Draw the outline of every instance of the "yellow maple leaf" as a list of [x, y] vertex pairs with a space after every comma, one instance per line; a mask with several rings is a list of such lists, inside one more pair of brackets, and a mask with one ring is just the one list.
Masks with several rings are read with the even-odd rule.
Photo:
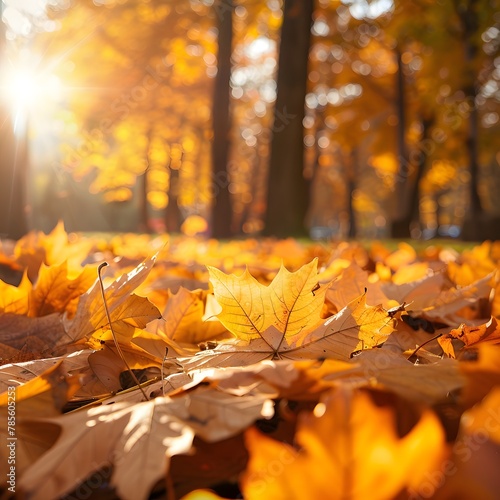
[[176, 294], [169, 293], [169, 298], [162, 315], [164, 320], [158, 320], [160, 324], [157, 326], [156, 333], [161, 337], [165, 336], [170, 339], [180, 343], [196, 344], [216, 337], [227, 331], [218, 321], [203, 321], [205, 303], [208, 292], [200, 289], [192, 291], [188, 290], [181, 286]]
[[0, 281], [0, 313], [9, 313], [23, 315], [27, 314], [29, 309], [29, 297], [32, 286], [25, 272], [20, 284], [17, 287]]
[[66, 312], [70, 319], [75, 313], [79, 297], [87, 291], [96, 280], [96, 272], [95, 268], [87, 267], [73, 279], [68, 278], [68, 269], [66, 261], [59, 265], [49, 266], [42, 264], [39, 271], [39, 276], [30, 296], [29, 312], [28, 315], [32, 317], [42, 316], [56, 312]]
[[365, 294], [351, 302], [339, 312], [305, 334], [299, 332], [294, 335], [285, 335], [273, 325], [261, 332], [258, 338], [253, 338], [249, 341], [238, 339], [227, 342], [222, 342], [214, 349], [203, 351], [190, 358], [182, 359], [183, 366], [187, 369], [247, 365], [267, 359], [319, 359], [330, 358], [342, 360], [349, 360], [353, 352], [372, 348], [386, 341], [393, 330], [393, 320], [381, 306], [367, 306]]
[[269, 438], [252, 428], [246, 432], [246, 445], [250, 454], [249, 464], [242, 480], [242, 491], [247, 500], [266, 498], [282, 500], [327, 498], [331, 500], [340, 499], [380, 499], [395, 498], [401, 492], [418, 484], [425, 476], [426, 472], [434, 470], [440, 463], [444, 455], [444, 433], [436, 416], [429, 410], [424, 411], [416, 425], [402, 438], [398, 436], [394, 412], [391, 407], [376, 405], [368, 393], [336, 390], [331, 392], [328, 398], [316, 406], [313, 414], [301, 415], [295, 437], [299, 449]]
[[300, 333], [306, 333], [316, 326], [322, 320], [320, 315], [323, 304], [326, 287], [318, 286], [317, 273], [317, 258], [303, 266], [297, 272], [291, 273], [282, 266], [270, 285], [266, 287], [258, 282], [247, 270], [240, 276], [228, 275], [213, 267], [209, 267], [210, 279], [214, 289], [214, 294], [223, 311], [217, 317], [225, 327], [237, 337], [243, 340], [255, 339], [261, 337], [263, 332], [272, 326], [281, 333], [284, 338]]

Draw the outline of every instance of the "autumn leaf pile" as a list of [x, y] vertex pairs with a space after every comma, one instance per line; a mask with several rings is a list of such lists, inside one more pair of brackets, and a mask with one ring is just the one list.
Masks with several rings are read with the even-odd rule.
[[[500, 490], [498, 467], [500, 452], [500, 287], [499, 283], [500, 243], [487, 242], [460, 253], [448, 247], [428, 247], [418, 252], [405, 242], [391, 250], [376, 242], [367, 246], [343, 242], [304, 245], [294, 241], [249, 240], [228, 242], [122, 235], [107, 240], [66, 234], [61, 223], [48, 235], [32, 232], [18, 242], [3, 242], [0, 251], [0, 338], [1, 490], [8, 498], [8, 396], [15, 386], [15, 496], [32, 499], [79, 498], [206, 498], [284, 499], [495, 498]], [[109, 265], [103, 268], [100, 283], [97, 269], [105, 260]]]

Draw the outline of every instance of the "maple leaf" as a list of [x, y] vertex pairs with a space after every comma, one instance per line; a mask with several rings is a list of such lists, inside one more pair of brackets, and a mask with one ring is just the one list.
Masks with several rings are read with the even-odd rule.
[[0, 315], [0, 343], [3, 347], [2, 356], [7, 351], [6, 347], [14, 349], [10, 353], [10, 357], [16, 357], [16, 355], [21, 353], [31, 359], [42, 358], [53, 351], [54, 347], [59, 344], [64, 344], [66, 333], [59, 313], [55, 313], [40, 317], [33, 318], [21, 315], [7, 313]]
[[496, 344], [500, 343], [500, 326], [497, 319], [495, 317], [491, 317], [491, 319], [487, 322], [477, 326], [468, 326], [463, 323], [457, 328], [452, 330], [447, 334], [439, 338], [438, 341], [445, 353], [449, 356], [455, 358], [456, 354], [453, 341], [458, 340], [462, 346], [469, 347], [481, 343]]
[[88, 366], [87, 357], [93, 352], [88, 349], [75, 352], [62, 356], [46, 358], [23, 362], [6, 364], [0, 367], [0, 393], [5, 391], [12, 386], [19, 386], [24, 384], [45, 372], [49, 369], [61, 362], [61, 371], [75, 375]]
[[[453, 453], [446, 464], [446, 482], [441, 476], [438, 482], [432, 483], [435, 488], [442, 486], [439, 490], [435, 491], [433, 497], [440, 499], [463, 499], [476, 498], [492, 500], [497, 498], [500, 487], [500, 477], [498, 473], [498, 459], [500, 452], [500, 387], [493, 388], [480, 403], [463, 413], [460, 422], [459, 432], [452, 449]], [[429, 487], [422, 485], [420, 489], [417, 485], [412, 493], [413, 498], [421, 496], [429, 496]]]
[[210, 281], [213, 285], [215, 297], [222, 307], [222, 311], [217, 317], [225, 327], [238, 338], [245, 340], [260, 338], [265, 330], [272, 326], [281, 333], [284, 338], [300, 333], [306, 333], [316, 326], [321, 319], [320, 314], [323, 304], [326, 287], [319, 287], [317, 279], [317, 258], [294, 273], [289, 272], [282, 266], [276, 276], [268, 287], [261, 284], [246, 270], [242, 276], [228, 275], [213, 267], [209, 267]]
[[122, 389], [120, 376], [124, 371], [128, 374], [127, 367], [133, 370], [144, 370], [149, 369], [149, 372], [157, 374], [159, 377], [161, 364], [158, 359], [139, 349], [132, 344], [121, 346], [121, 353], [127, 362], [127, 366], [121, 357], [116, 351], [116, 347], [109, 342], [110, 345], [104, 344], [103, 348], [90, 354], [88, 358], [88, 363], [93, 372], [101, 383], [111, 392], [116, 392]]
[[287, 337], [273, 326], [262, 332], [259, 337], [246, 342], [237, 340], [222, 343], [214, 349], [201, 352], [190, 358], [183, 358], [179, 360], [186, 369], [205, 368], [213, 366], [244, 366], [267, 359], [315, 359], [332, 358], [342, 360], [348, 360], [354, 351], [371, 348], [384, 342], [393, 330], [393, 321], [382, 307], [378, 306], [374, 307], [366, 305], [365, 296], [362, 295], [315, 329], [305, 335], [300, 333]]
[[180, 287], [176, 294], [169, 293], [169, 298], [160, 320], [155, 324], [148, 325], [148, 331], [156, 333], [162, 338], [166, 338], [182, 344], [191, 344], [196, 345], [201, 342], [216, 338], [227, 331], [218, 321], [203, 321], [205, 305], [208, 292], [204, 290], [197, 290], [191, 291], [184, 288]]
[[[105, 290], [106, 301], [114, 332], [121, 341], [128, 343], [133, 336], [136, 328], [145, 328], [149, 321], [161, 317], [159, 310], [147, 298], [136, 295], [132, 293], [146, 278], [155, 262], [155, 256], [143, 262], [128, 273], [121, 276], [111, 283]], [[65, 343], [74, 343], [78, 341], [88, 340], [93, 337], [97, 340], [110, 339], [110, 334], [106, 337], [105, 333], [109, 328], [107, 316], [98, 281], [96, 281], [93, 287], [80, 297], [75, 317], [70, 318], [66, 315], [62, 320], [67, 334], [56, 346]]]
[[28, 314], [29, 308], [29, 295], [32, 288], [31, 283], [24, 272], [21, 282], [18, 287], [0, 281], [0, 313], [9, 313], [21, 315], [25, 315]]
[[326, 293], [326, 300], [331, 302], [340, 310], [353, 300], [363, 294], [366, 289], [367, 303], [371, 305], [376, 305], [380, 304], [386, 307], [388, 300], [382, 290], [379, 282], [373, 284], [368, 282], [369, 273], [363, 270], [360, 266], [353, 262], [342, 272], [341, 276], [330, 285]]
[[[63, 407], [79, 387], [78, 377], [68, 376], [62, 364], [64, 362], [60, 359], [38, 376], [19, 386], [12, 385], [15, 389], [8, 389], [0, 395], [0, 417], [5, 424], [0, 430], [0, 437], [5, 444], [15, 441], [15, 454], [17, 475], [21, 473], [32, 463], [34, 459], [42, 455], [55, 441], [58, 434], [54, 428], [47, 428], [45, 436], [38, 436], [31, 428], [24, 429], [19, 427], [20, 421], [24, 418], [30, 418], [34, 415], [45, 417], [59, 415]], [[0, 487], [5, 484], [5, 479], [9, 468], [7, 458], [5, 454], [8, 448], [4, 446], [0, 450]], [[7, 419], [15, 411], [15, 420]], [[12, 404], [13, 400], [15, 403], [14, 410]], [[13, 436], [18, 439], [12, 441]]]
[[313, 414], [300, 415], [295, 439], [300, 450], [269, 438], [252, 428], [246, 432], [246, 445], [250, 454], [250, 460], [241, 482], [244, 497], [249, 500], [267, 498], [288, 500], [308, 498], [351, 499], [380, 499], [395, 498], [401, 492], [420, 482], [427, 473], [439, 465], [444, 453], [444, 433], [436, 416], [429, 410], [424, 411], [416, 425], [401, 439], [396, 431], [394, 411], [390, 408], [376, 405], [367, 393], [336, 390], [316, 406]]
[[80, 295], [86, 292], [96, 280], [96, 272], [94, 268], [87, 267], [77, 276], [73, 279], [68, 278], [68, 272], [67, 263], [66, 261], [59, 265], [51, 266], [41, 265], [37, 281], [30, 295], [29, 311], [28, 315], [33, 317], [46, 315], [55, 312], [66, 312], [67, 317], [70, 318], [74, 315]]
[[35, 281], [41, 264], [54, 265], [67, 261], [69, 270], [79, 270], [81, 264], [88, 256], [93, 244], [90, 239], [78, 239], [69, 241], [67, 233], [65, 231], [63, 222], [59, 221], [55, 228], [47, 235], [41, 232], [31, 232], [26, 235], [17, 242], [14, 251], [18, 263], [25, 268], [31, 281]]

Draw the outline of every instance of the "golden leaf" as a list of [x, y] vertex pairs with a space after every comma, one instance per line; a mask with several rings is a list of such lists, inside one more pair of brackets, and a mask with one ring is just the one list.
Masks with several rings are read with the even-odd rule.
[[21, 315], [26, 315], [29, 310], [29, 297], [32, 286], [25, 272], [20, 284], [17, 287], [0, 281], [0, 313], [11, 313]]
[[260, 334], [260, 338], [255, 338], [247, 342], [238, 340], [222, 343], [214, 349], [197, 353], [194, 357], [180, 360], [186, 369], [244, 365], [244, 366], [267, 359], [319, 359], [330, 358], [342, 360], [349, 360], [353, 352], [374, 347], [384, 342], [393, 330], [393, 320], [381, 306], [372, 307], [366, 305], [365, 295], [362, 295], [315, 329], [305, 335], [298, 333], [292, 336], [285, 336], [273, 324]]
[[453, 342], [455, 340], [459, 340], [462, 346], [469, 347], [478, 343], [499, 344], [500, 342], [500, 326], [497, 319], [494, 316], [489, 321], [483, 324], [476, 326], [469, 326], [462, 324], [457, 328], [452, 330], [447, 334], [439, 338], [438, 341], [445, 353], [451, 357], [455, 358], [456, 354]]
[[42, 316], [56, 312], [66, 312], [67, 317], [71, 318], [76, 311], [77, 304], [80, 296], [88, 290], [96, 280], [96, 269], [87, 266], [76, 278], [72, 279], [68, 277], [67, 261], [61, 264], [52, 266], [41, 265], [37, 281], [30, 295], [29, 316], [33, 317]]
[[247, 340], [259, 338], [265, 330], [272, 326], [282, 333], [282, 337], [290, 337], [299, 333], [305, 334], [317, 325], [321, 319], [320, 314], [323, 304], [326, 287], [319, 287], [317, 280], [317, 258], [308, 264], [301, 267], [297, 272], [291, 273], [281, 266], [280, 270], [268, 287], [262, 285], [246, 271], [242, 276], [227, 275], [215, 268], [209, 266], [210, 280], [214, 289], [214, 294], [222, 309], [218, 317], [222, 324], [239, 339]]
[[295, 437], [299, 449], [269, 438], [252, 428], [246, 432], [246, 444], [250, 454], [249, 464], [242, 480], [242, 491], [247, 500], [267, 498], [288, 500], [310, 498], [346, 499], [381, 499], [394, 498], [405, 489], [417, 484], [440, 463], [444, 452], [444, 433], [436, 416], [429, 410], [424, 411], [416, 425], [402, 438], [398, 436], [394, 412], [391, 407], [376, 405], [367, 393], [336, 390], [331, 392], [326, 400], [317, 404], [313, 414], [301, 415]]

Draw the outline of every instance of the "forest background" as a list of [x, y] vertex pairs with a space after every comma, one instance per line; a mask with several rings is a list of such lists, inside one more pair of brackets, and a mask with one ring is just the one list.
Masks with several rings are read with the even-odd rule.
[[32, 228], [50, 230], [61, 218], [69, 231], [122, 231], [199, 233], [220, 238], [255, 235], [333, 237], [461, 237], [468, 239], [498, 238], [500, 181], [498, 140], [500, 97], [500, 8], [497, 0], [371, 0], [148, 0], [55, 0], [25, 1], [3, 0], [0, 28], [0, 65], [3, 98], [0, 108], [0, 236], [17, 239]]

